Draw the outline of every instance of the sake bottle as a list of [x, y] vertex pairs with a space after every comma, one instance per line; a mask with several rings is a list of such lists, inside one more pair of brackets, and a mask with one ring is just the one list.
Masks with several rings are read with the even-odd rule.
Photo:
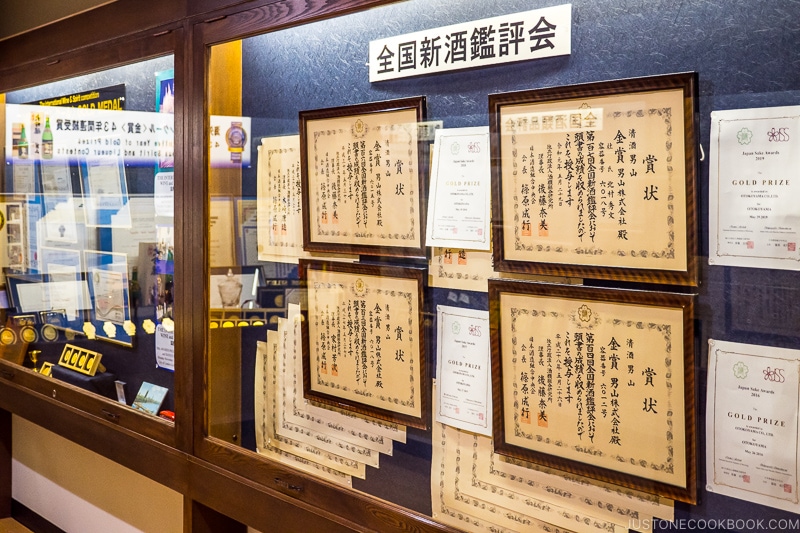
[[42, 134], [42, 159], [53, 159], [53, 137], [51, 128], [50, 123], [49, 117], [50, 116], [46, 117], [46, 121], [44, 130]]
[[28, 157], [28, 152], [29, 148], [28, 144], [27, 137], [24, 125], [21, 126], [19, 143], [17, 147], [18, 149], [18, 158], [24, 159]]

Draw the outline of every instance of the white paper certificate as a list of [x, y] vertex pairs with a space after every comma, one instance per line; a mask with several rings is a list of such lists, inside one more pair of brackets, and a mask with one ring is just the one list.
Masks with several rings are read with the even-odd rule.
[[445, 306], [437, 306], [437, 388], [438, 392], [436, 418], [438, 422], [485, 435], [491, 436], [491, 409], [489, 312]]
[[490, 216], [490, 180], [489, 127], [475, 127], [473, 128], [445, 129], [436, 130], [430, 189], [426, 239], [426, 246], [455, 247], [479, 250], [490, 250], [489, 226]]
[[800, 191], [800, 106], [719, 111], [712, 112], [710, 172], [709, 264], [781, 269], [800, 270], [800, 213], [795, 204]]
[[104, 158], [87, 158], [86, 163], [88, 188], [89, 188], [88, 194], [94, 199], [94, 207], [100, 209], [120, 209], [123, 205], [123, 193], [121, 183], [120, 160], [117, 158], [102, 157]]
[[708, 490], [714, 492], [794, 512], [800, 511], [798, 496], [798, 418], [800, 367], [800, 351], [709, 340], [709, 350], [707, 410], [707, 454]]
[[210, 263], [212, 267], [219, 266], [229, 266], [235, 264], [234, 241], [234, 215], [232, 198], [222, 197], [224, 198], [212, 198], [210, 205], [209, 233], [210, 237], [209, 250]]

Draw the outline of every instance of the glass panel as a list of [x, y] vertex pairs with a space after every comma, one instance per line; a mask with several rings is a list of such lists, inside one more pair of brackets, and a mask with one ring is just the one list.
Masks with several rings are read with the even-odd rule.
[[172, 55], [5, 94], [5, 162], [0, 223], [0, 259], [3, 269], [1, 357], [127, 405], [140, 412], [174, 420], [174, 360], [173, 337], [174, 246], [173, 157], [174, 63]]
[[[487, 314], [486, 282], [455, 288], [428, 288], [419, 199], [427, 196], [428, 151], [437, 127], [486, 126], [485, 99], [468, 95], [473, 105], [461, 106], [449, 98], [438, 102], [433, 123], [424, 117], [432, 108], [416, 95], [431, 89], [415, 80], [370, 85], [364, 58], [378, 21], [387, 16], [409, 21], [422, 2], [411, 9], [381, 8], [332, 20], [211, 46], [208, 85], [210, 296], [208, 366], [208, 434], [320, 478], [379, 497], [429, 516], [433, 515], [431, 485], [432, 450], [431, 389], [436, 346], [432, 336], [436, 305], [456, 305]], [[337, 224], [340, 230], [356, 219], [354, 197], [371, 196], [357, 218], [374, 234], [369, 239], [322, 239], [312, 251], [303, 250], [303, 197], [309, 189], [320, 202], [314, 219], [327, 229]], [[317, 182], [304, 183], [301, 174], [301, 121], [320, 141]], [[314, 380], [331, 385], [312, 391], [313, 400], [304, 399], [303, 360], [310, 351], [320, 356]], [[371, 105], [328, 116], [329, 108], [403, 99], [385, 106]], [[469, 251], [470, 265], [489, 265], [488, 251]], [[343, 186], [338, 180], [362, 171], [370, 174], [364, 187], [361, 180]], [[438, 94], [463, 92], [462, 80], [442, 87]], [[473, 139], [482, 143], [488, 171], [488, 136]], [[454, 249], [452, 265], [463, 263], [465, 256]], [[394, 238], [395, 226], [401, 227], [409, 239]], [[486, 341], [489, 333], [482, 316], [477, 318]], [[304, 341], [302, 325], [308, 323], [311, 341]], [[338, 398], [336, 390], [350, 390]], [[483, 424], [491, 415], [483, 412]]]
[[[780, 47], [781, 8], [767, 9], [764, 2], [727, 16], [746, 35], [764, 35], [767, 47], [749, 49], [724, 64], [708, 53], [706, 8], [697, 6], [680, 13], [686, 32], [674, 32], [674, 13], [634, 8], [597, 10], [597, 2], [576, 2], [565, 21], [544, 14], [527, 19], [530, 3], [411, 0], [211, 47], [208, 94], [210, 280], [208, 396], [208, 435], [469, 531], [548, 529], [538, 519], [568, 530], [641, 528], [651, 517], [766, 516], [791, 519], [790, 513], [709, 493], [702, 478], [706, 413], [694, 394], [705, 386], [708, 339], [794, 349], [798, 345], [797, 279], [790, 269], [705, 265], [708, 260], [709, 168], [693, 159], [698, 142], [708, 148], [711, 110], [793, 105], [797, 86], [762, 51]], [[492, 211], [492, 222], [504, 226], [505, 263], [518, 261], [508, 249], [517, 237], [520, 265], [498, 264], [489, 248], [482, 207], [504, 193], [514, 209]], [[501, 409], [511, 412], [525, 445], [510, 459], [493, 452]], [[528, 364], [516, 373], [496, 374], [493, 387], [477, 378], [489, 364], [487, 339], [499, 337], [506, 365]], [[556, 49], [565, 31], [574, 52], [507, 64], [483, 65], [479, 62], [529, 49]], [[610, 454], [629, 471], [600, 480], [596, 468], [575, 468], [574, 456], [600, 470], [591, 457], [625, 445], [628, 454]], [[439, 245], [423, 237], [422, 257], [404, 240], [419, 216]], [[551, 256], [569, 249], [585, 269], [559, 270]], [[697, 489], [698, 505], [675, 505], [661, 497], [667, 484], [684, 501]], [[650, 308], [633, 314], [628, 289], [643, 289]], [[548, 443], [547, 468], [525, 461], [535, 456], [537, 436]], [[613, 309], [613, 319], [588, 338], [575, 328], [596, 327], [603, 309]], [[452, 396], [437, 407], [433, 381], [439, 366], [448, 370], [436, 383]], [[432, 72], [430, 64], [472, 62], [468, 71]], [[480, 401], [503, 386], [506, 400], [482, 411]], [[374, 68], [413, 76], [370, 82]], [[773, 480], [773, 489], [789, 500], [797, 490]], [[480, 188], [494, 171], [506, 187]], [[734, 215], [748, 232], [750, 217], [742, 206]], [[738, 127], [728, 126], [728, 146], [738, 146]], [[731, 65], [759, 76], [731, 78]], [[620, 407], [615, 386], [624, 387], [630, 401]], [[463, 29], [445, 26], [504, 16]], [[685, 410], [685, 427], [673, 427], [674, 414]], [[371, 41], [398, 36], [396, 41], [370, 49]], [[518, 339], [517, 322], [535, 329]], [[516, 322], [514, 311], [527, 305], [525, 320]], [[797, 252], [791, 240], [779, 250], [785, 255]], [[635, 77], [659, 74], [656, 86]], [[743, 206], [757, 201], [733, 191]], [[570, 453], [550, 453], [570, 440]], [[736, 456], [759, 470], [741, 448]], [[415, 271], [426, 267], [419, 291]], [[518, 292], [545, 296], [516, 300]], [[726, 244], [756, 246], [743, 238]], [[751, 184], [759, 196], [768, 184]], [[637, 42], [634, 48], [602, 45]], [[636, 248], [617, 248], [638, 239]], [[733, 38], [718, 34], [721, 45]]]

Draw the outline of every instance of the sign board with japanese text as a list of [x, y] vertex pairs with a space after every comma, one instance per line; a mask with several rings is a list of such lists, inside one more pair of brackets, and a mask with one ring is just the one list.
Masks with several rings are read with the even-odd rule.
[[489, 280], [495, 452], [690, 503], [696, 500], [693, 297], [689, 295], [513, 281]]
[[[15, 159], [48, 160], [64, 160], [70, 158], [124, 158], [126, 164], [150, 164], [162, 158], [173, 156], [174, 115], [139, 111], [115, 111], [55, 106], [39, 106], [19, 104], [6, 104], [6, 153]], [[38, 122], [49, 123], [52, 136], [51, 147], [47, 152], [36, 144], [36, 126]], [[14, 137], [13, 132], [15, 126], [21, 131], [23, 127], [33, 136], [27, 138], [28, 149], [23, 158], [12, 143]]]
[[551, 7], [468, 22], [372, 41], [369, 46], [369, 81], [373, 82], [535, 59], [571, 54], [571, 26], [572, 4]]
[[491, 95], [489, 102], [492, 137], [493, 207], [493, 240], [495, 268], [499, 271], [697, 285], [697, 232], [695, 187], [694, 122], [696, 74], [687, 73]]

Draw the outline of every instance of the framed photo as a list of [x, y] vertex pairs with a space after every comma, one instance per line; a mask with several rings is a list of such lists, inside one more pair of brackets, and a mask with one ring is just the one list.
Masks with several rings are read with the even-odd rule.
[[132, 404], [133, 408], [156, 416], [168, 392], [167, 388], [147, 382], [143, 382]]
[[313, 260], [300, 260], [300, 280], [307, 285], [302, 307], [303, 365], [304, 396], [310, 399], [399, 424], [426, 429], [430, 421], [430, 388], [423, 327], [423, 293], [424, 269], [407, 267], [344, 263]]
[[689, 503], [696, 503], [695, 403], [693, 295], [639, 291], [492, 279], [489, 283], [490, 322], [491, 326], [494, 448], [498, 453]]
[[488, 98], [491, 136], [494, 264], [497, 271], [610, 279], [694, 286], [698, 285], [695, 126], [697, 74], [688, 73], [492, 95]]
[[424, 257], [424, 201], [422, 193], [424, 144], [419, 141], [418, 124], [425, 118], [425, 97], [415, 97], [312, 111], [300, 111], [300, 144], [303, 214], [303, 242], [305, 251]]

